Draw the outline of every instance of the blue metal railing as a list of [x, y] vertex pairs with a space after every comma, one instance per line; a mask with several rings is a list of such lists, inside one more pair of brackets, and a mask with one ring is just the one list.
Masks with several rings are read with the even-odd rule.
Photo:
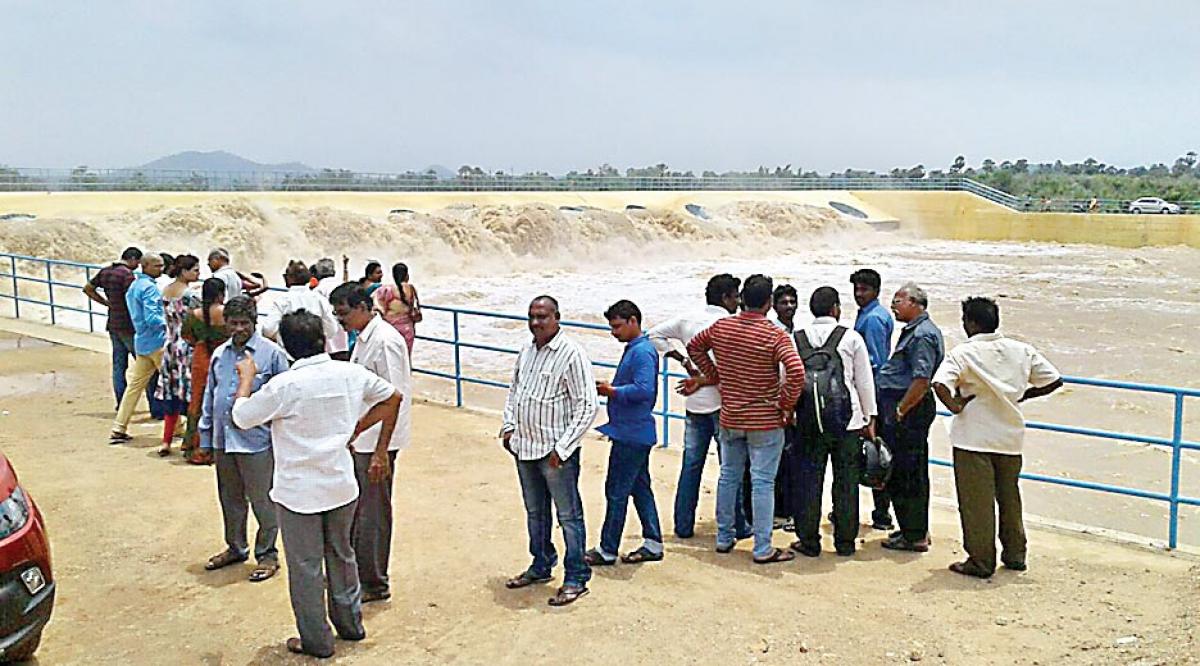
[[[1171, 449], [1169, 491], [1165, 493], [1149, 490], [1033, 473], [1021, 473], [1021, 478], [1038, 482], [1168, 503], [1168, 548], [1175, 549], [1178, 545], [1179, 509], [1181, 505], [1200, 507], [1200, 497], [1182, 496], [1180, 486], [1183, 450], [1200, 451], [1200, 442], [1185, 440], [1183, 436], [1185, 398], [1200, 398], [1200, 389], [1168, 386], [1079, 377], [1063, 377], [1067, 384], [1173, 396], [1173, 422], [1171, 438], [1167, 438], [1035, 421], [1027, 421], [1027, 428], [1111, 440], [1141, 443]], [[95, 311], [89, 298], [86, 309], [55, 301], [54, 287], [65, 287], [79, 290], [84, 284], [59, 281], [53, 276], [56, 268], [83, 270], [86, 280], [101, 267], [93, 264], [4, 253], [0, 253], [0, 266], [7, 266], [7, 272], [0, 272], [0, 284], [9, 283], [12, 293], [0, 293], [0, 299], [12, 300], [15, 317], [21, 317], [21, 303], [49, 307], [51, 324], [58, 324], [57, 310], [87, 314], [88, 330], [95, 331], [95, 317], [105, 317], [105, 313]], [[455, 406], [461, 407], [465, 405], [464, 385], [473, 385], [506, 389], [509, 383], [466, 374], [462, 363], [462, 350], [472, 350], [511, 355], [520, 353], [517, 349], [469, 341], [462, 338], [463, 318], [476, 317], [524, 322], [526, 318], [520, 315], [425, 304], [423, 310], [450, 314], [453, 334], [448, 338], [418, 334], [417, 339], [430, 343], [450, 346], [453, 351], [453, 373], [415, 366], [414, 372], [455, 382]], [[653, 413], [661, 419], [662, 444], [670, 443], [670, 420], [684, 420], [687, 415], [672, 410], [671, 380], [687, 376], [670, 370], [667, 359], [662, 358], [660, 403]], [[45, 285], [48, 291], [46, 300], [21, 295], [19, 286], [22, 281]], [[570, 328], [608, 332], [608, 327], [595, 323], [563, 321], [561, 325]], [[33, 271], [37, 276], [20, 273], [19, 262], [30, 262], [44, 266], [45, 278], [40, 267]], [[952, 461], [930, 458], [931, 465], [953, 467]], [[593, 365], [611, 369], [617, 367], [612, 363], [593, 360]]]

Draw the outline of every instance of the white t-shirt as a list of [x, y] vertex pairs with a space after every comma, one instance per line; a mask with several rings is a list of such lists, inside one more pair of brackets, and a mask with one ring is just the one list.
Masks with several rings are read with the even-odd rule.
[[237, 296], [244, 295], [243, 283], [240, 277], [234, 269], [230, 266], [226, 265], [214, 272], [212, 277], [221, 279], [226, 285], [225, 303]]
[[232, 410], [233, 421], [239, 428], [246, 429], [270, 423], [274, 455], [274, 472], [271, 499], [295, 513], [314, 514], [344, 506], [359, 497], [353, 462], [348, 444], [359, 419], [372, 407], [390, 397], [397, 390], [390, 383], [358, 365], [332, 360], [326, 353], [297, 361], [289, 371], [279, 374], [250, 397], [237, 399]]
[[[331, 353], [343, 352], [349, 350], [349, 340], [347, 331], [339, 325], [332, 336], [327, 335], [326, 344], [326, 352]], [[332, 276], [321, 279], [313, 290], [321, 295], [328, 305], [330, 295], [334, 289], [342, 284], [341, 280], [335, 276]]]
[[[406, 341], [396, 329], [376, 314], [360, 334], [355, 345], [350, 361], [389, 381], [402, 394], [402, 400], [393, 434], [388, 446], [388, 451], [398, 451], [410, 445], [412, 392], [411, 368]], [[357, 453], [373, 453], [383, 424], [376, 424], [361, 434], [352, 444]]]
[[[720, 306], [706, 305], [704, 309], [689, 315], [678, 317], [653, 327], [646, 332], [648, 337], [659, 353], [666, 353], [672, 349], [671, 340], [677, 341], [684, 346], [694, 337], [717, 320], [731, 316], [729, 312]], [[710, 385], [701, 388], [686, 398], [685, 405], [686, 411], [697, 414], [710, 414], [719, 410], [722, 405], [718, 386]]]
[[948, 352], [932, 380], [966, 396], [974, 396], [959, 415], [952, 416], [949, 433], [952, 446], [970, 451], [1016, 455], [1022, 454], [1025, 423], [1018, 401], [1030, 386], [1043, 387], [1059, 379], [1059, 371], [1031, 345], [1007, 338], [997, 332], [988, 334], [977, 334]]

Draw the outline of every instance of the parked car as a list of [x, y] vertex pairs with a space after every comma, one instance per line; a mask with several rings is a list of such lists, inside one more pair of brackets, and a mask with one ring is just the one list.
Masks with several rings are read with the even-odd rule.
[[39, 646], [43, 630], [51, 617], [56, 587], [51, 568], [50, 548], [43, 518], [32, 498], [18, 482], [16, 474], [6, 457], [0, 453], [0, 560], [0, 662], [21, 661], [31, 658]]
[[1129, 205], [1129, 212], [1136, 214], [1146, 213], [1177, 214], [1181, 212], [1180, 206], [1156, 197], [1143, 197], [1132, 201]]

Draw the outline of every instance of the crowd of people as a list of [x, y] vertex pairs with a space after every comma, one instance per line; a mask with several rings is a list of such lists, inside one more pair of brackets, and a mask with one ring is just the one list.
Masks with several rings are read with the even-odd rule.
[[[949, 431], [966, 559], [950, 566], [957, 573], [986, 579], [997, 567], [995, 506], [999, 506], [1000, 563], [1012, 571], [1026, 569], [1026, 546], [1018, 486], [1024, 425], [1018, 404], [1061, 387], [1059, 373], [1035, 348], [999, 334], [999, 307], [990, 299], [975, 296], [962, 301], [962, 325], [969, 339], [948, 352], [920, 285], [905, 282], [884, 307], [879, 272], [863, 268], [849, 276], [858, 310], [853, 326], [842, 325], [841, 294], [832, 286], [819, 286], [808, 296], [809, 323], [799, 322], [800, 293], [763, 275], [714, 275], [705, 286], [704, 303], [648, 328], [638, 305], [622, 298], [602, 313], [623, 352], [611, 380], [596, 380], [587, 351], [560, 326], [559, 302], [546, 294], [528, 306], [529, 339], [517, 355], [498, 438], [515, 463], [526, 514], [531, 564], [505, 583], [512, 590], [549, 582], [559, 559], [551, 534], [557, 518], [565, 545], [563, 582], [548, 603], [563, 607], [585, 596], [593, 567], [663, 561], [666, 551], [650, 470], [650, 455], [656, 445], [660, 355], [679, 363], [688, 374], [675, 389], [686, 397], [685, 443], [673, 509], [674, 536], [694, 539], [702, 477], [711, 443], [716, 441], [720, 464], [715, 511], [715, 551], [730, 554], [739, 540], [753, 539], [752, 562], [763, 565], [822, 555], [820, 524], [826, 468], [832, 465], [832, 541], [837, 556], [852, 556], [860, 544], [859, 483], [873, 486], [872, 528], [888, 532], [883, 548], [921, 553], [930, 550], [928, 433], [939, 401], [955, 416]], [[258, 523], [250, 581], [266, 581], [280, 570], [276, 540], [282, 535], [291, 600], [299, 635], [286, 643], [289, 650], [321, 657], [333, 655], [335, 641], [363, 639], [361, 604], [390, 598], [389, 565], [393, 521], [392, 486], [397, 454], [411, 442], [411, 352], [421, 308], [405, 264], [395, 264], [387, 286], [379, 262], [368, 262], [362, 278], [351, 280], [345, 256], [340, 280], [331, 259], [289, 262], [283, 277], [288, 289], [258, 307], [267, 280], [231, 269], [229, 252], [219, 248], [208, 254], [209, 277], [196, 293], [200, 261], [192, 255], [166, 257], [129, 248], [85, 287], [87, 295], [108, 307], [117, 413], [109, 440], [115, 445], [132, 439], [127, 427], [143, 392], [158, 399], [165, 423], [160, 454], [167, 456], [181, 416], [186, 415], [183, 450], [190, 463], [215, 465], [226, 547], [204, 565], [211, 571], [250, 560], [246, 521], [252, 510]], [[611, 441], [605, 484], [606, 513], [599, 535], [589, 549], [579, 482], [582, 441], [592, 427], [603, 397], [608, 421], [596, 430]], [[620, 548], [631, 498], [641, 527], [642, 544], [623, 555]], [[796, 538], [786, 549], [773, 546], [775, 530], [793, 530]]]

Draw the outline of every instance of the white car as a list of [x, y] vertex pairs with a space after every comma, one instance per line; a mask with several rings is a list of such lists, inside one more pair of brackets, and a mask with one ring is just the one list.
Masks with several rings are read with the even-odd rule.
[[1143, 197], [1133, 201], [1129, 205], [1129, 212], [1136, 214], [1146, 213], [1177, 214], [1181, 212], [1180, 206], [1156, 197]]

